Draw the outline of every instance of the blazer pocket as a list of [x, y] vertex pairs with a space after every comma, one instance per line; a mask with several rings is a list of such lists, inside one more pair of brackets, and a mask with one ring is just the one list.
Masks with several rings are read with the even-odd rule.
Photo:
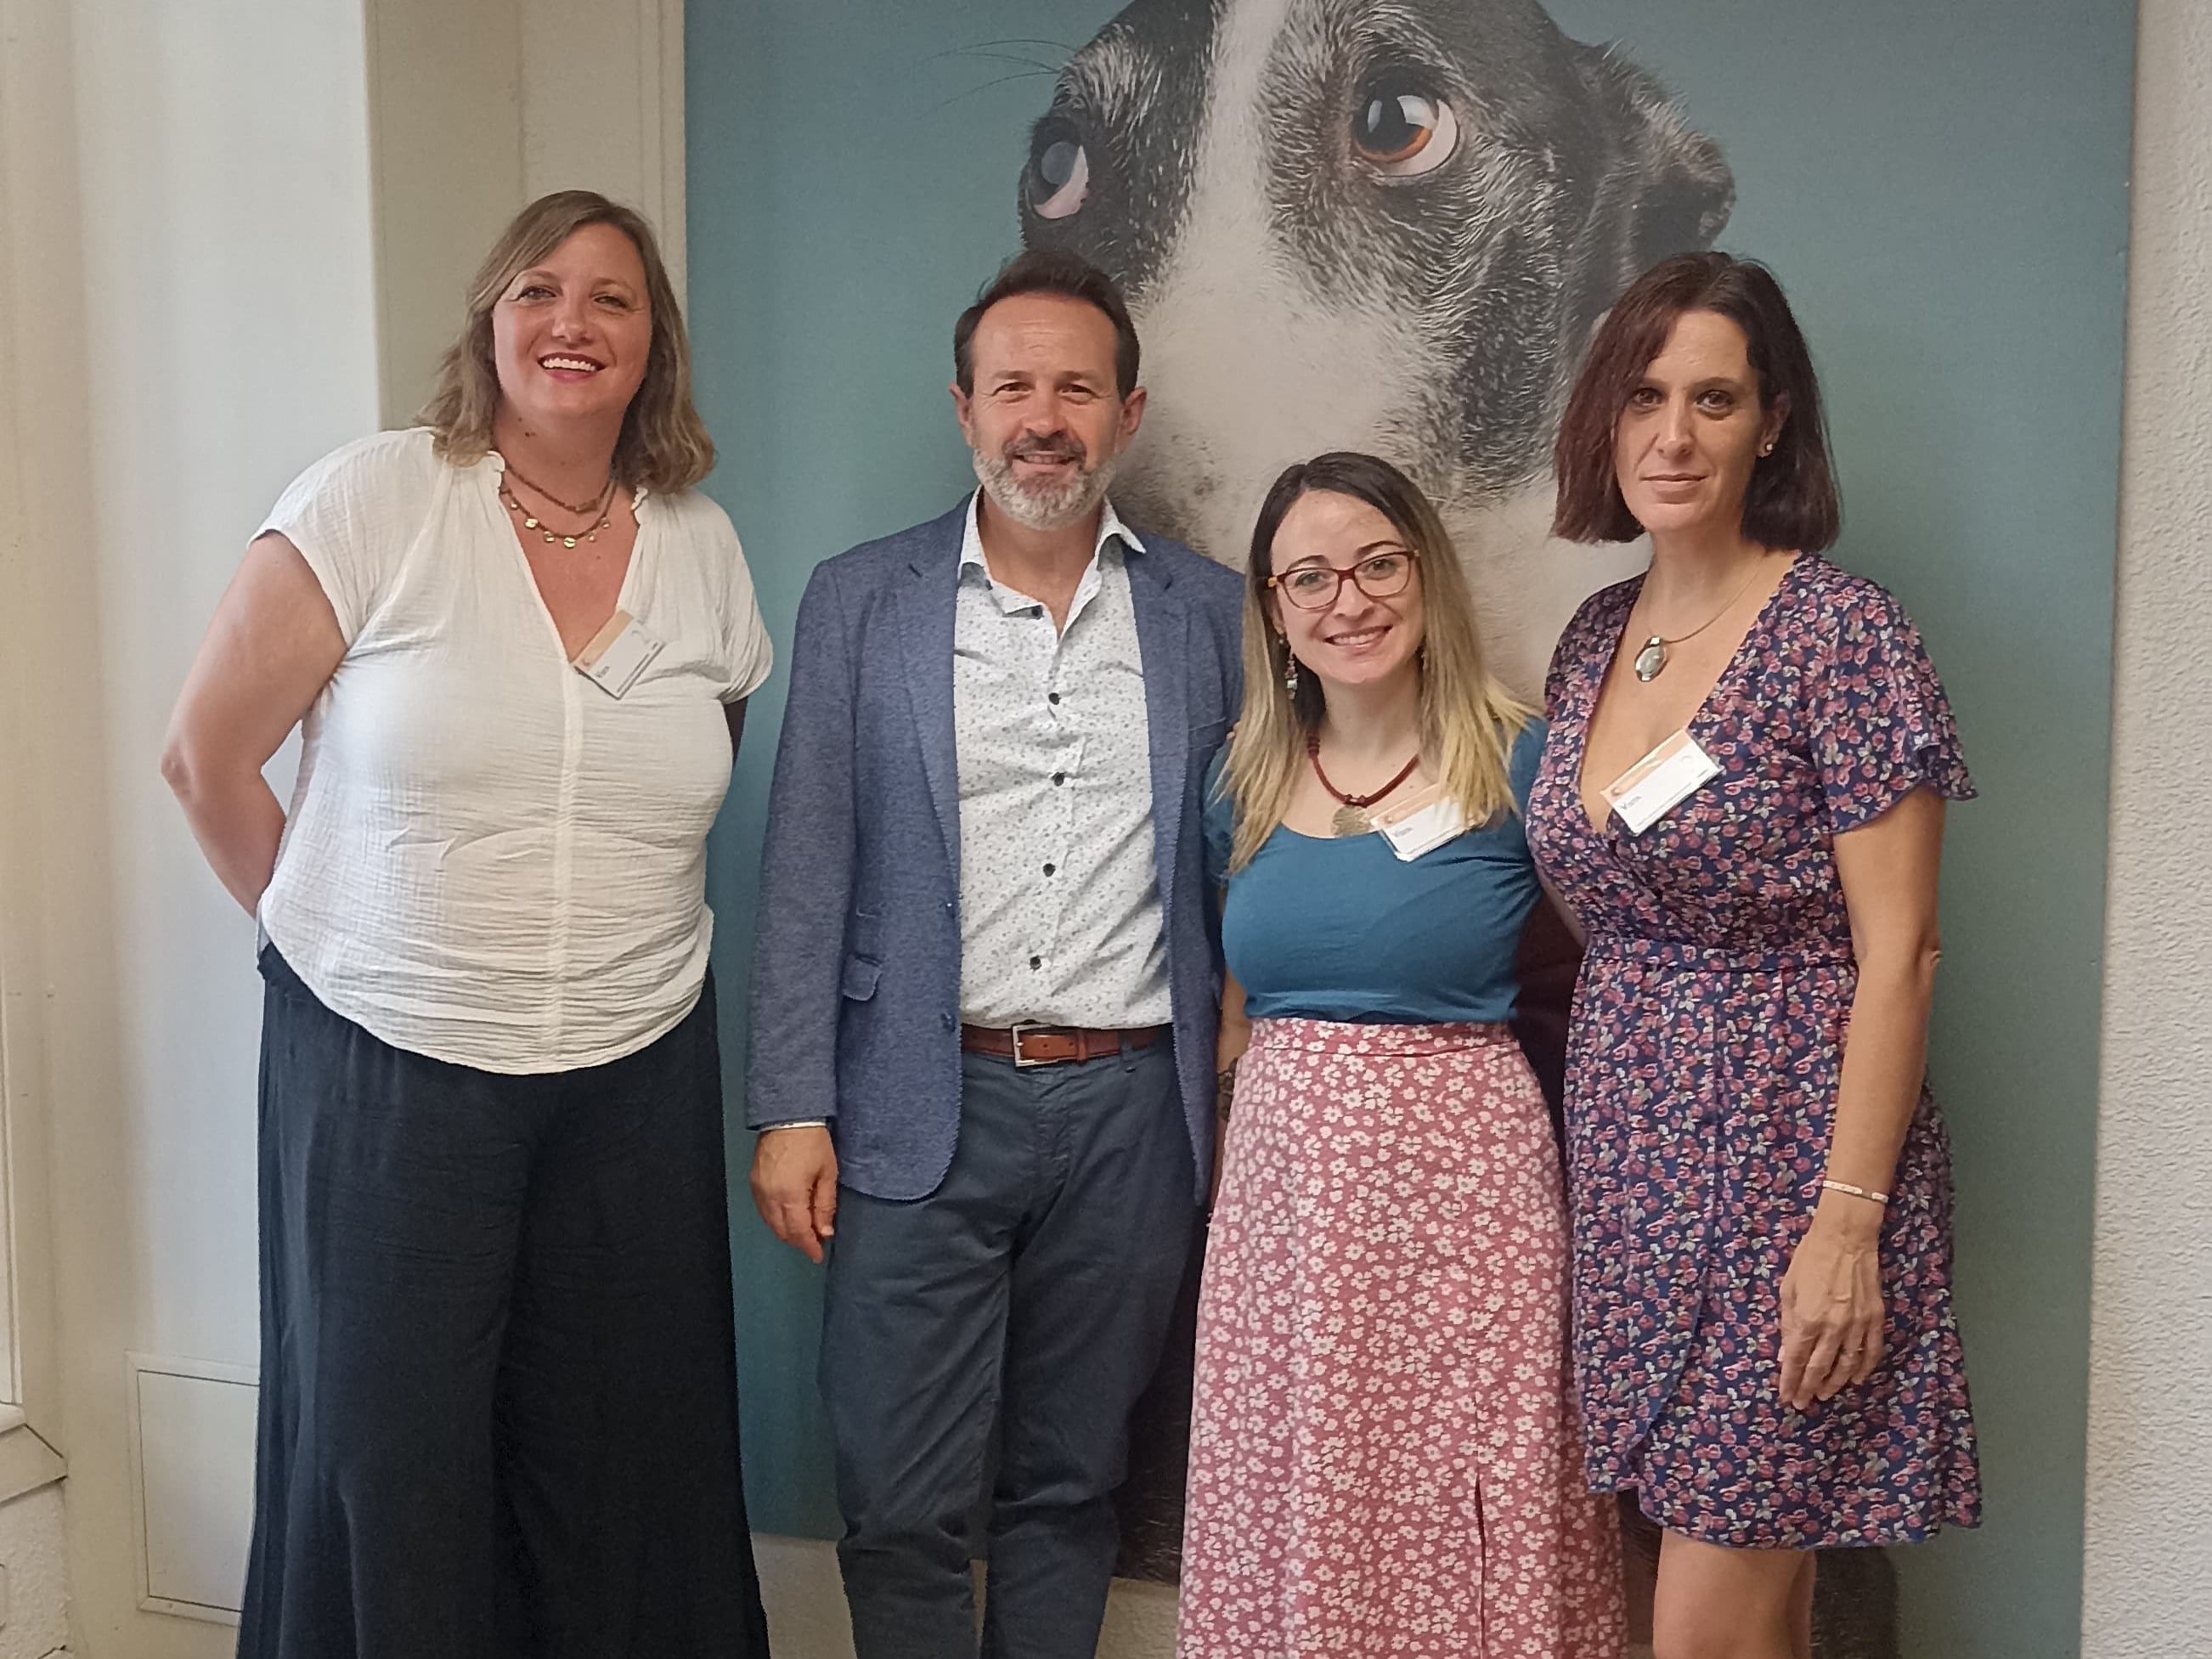
[[847, 957], [843, 965], [841, 983], [842, 995], [848, 1000], [866, 1000], [872, 997], [877, 990], [881, 969], [878, 961], [855, 955]]

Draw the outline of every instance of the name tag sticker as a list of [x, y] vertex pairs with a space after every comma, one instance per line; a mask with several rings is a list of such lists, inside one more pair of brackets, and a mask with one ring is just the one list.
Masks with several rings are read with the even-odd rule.
[[1459, 802], [1433, 787], [1407, 801], [1376, 816], [1375, 823], [1399, 860], [1410, 862], [1462, 835], [1468, 827]]
[[572, 665], [617, 699], [623, 697], [663, 649], [663, 642], [648, 635], [626, 611], [618, 608], [590, 641], [578, 653]]
[[1602, 791], [1603, 797], [1632, 835], [1639, 835], [1721, 771], [1720, 766], [1684, 729], [1665, 739]]

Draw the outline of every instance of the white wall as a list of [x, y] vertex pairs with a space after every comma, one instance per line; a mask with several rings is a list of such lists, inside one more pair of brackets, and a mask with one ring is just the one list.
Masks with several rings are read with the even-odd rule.
[[44, 1659], [64, 1647], [68, 1634], [64, 1534], [64, 1501], [60, 1486], [50, 1486], [0, 1505], [0, 1562], [4, 1564], [5, 1623], [0, 1625], [0, 1659]]
[[12, 639], [34, 658], [46, 732], [21, 773], [39, 799], [46, 1077], [70, 1566], [80, 1653], [143, 1659], [226, 1652], [228, 1630], [138, 1612], [124, 1353], [130, 1348], [250, 1362], [256, 1350], [252, 1078], [258, 1012], [251, 925], [210, 883], [153, 767], [167, 713], [204, 620], [267, 501], [303, 461], [376, 422], [364, 48], [358, 0], [242, 0], [183, 8], [158, 0], [77, 0], [20, 9], [30, 34], [10, 41], [10, 89], [38, 107], [17, 125], [12, 231], [36, 355], [18, 366], [45, 419], [27, 493], [36, 621]]
[[[2204, 1390], [2212, 1366], [2212, 897], [2206, 850], [2212, 843], [2212, 7], [2201, 0], [2143, 0], [2140, 7], [2125, 428], [2118, 596], [2114, 743], [2093, 1316], [2083, 1651], [2087, 1659], [2154, 1659], [2212, 1650], [2212, 1577], [2204, 1571], [2212, 1522], [2212, 1414]], [[2055, 389], [2049, 432], [2059, 465], [2066, 446], [2063, 389]]]
[[[0, 720], [0, 915], [10, 975], [9, 1077], [36, 1072], [37, 1109], [16, 1127], [49, 1134], [52, 1257], [32, 1304], [58, 1310], [27, 1359], [33, 1422], [64, 1446], [74, 1652], [96, 1659], [225, 1655], [235, 1638], [222, 1625], [140, 1611], [127, 1352], [251, 1364], [258, 1353], [253, 1100], [259, 1001], [251, 927], [208, 875], [154, 767], [167, 714], [204, 625], [260, 514], [307, 460], [415, 407], [436, 346], [459, 319], [461, 282], [526, 190], [586, 183], [681, 218], [681, 176], [669, 177], [668, 73], [680, 115], [679, 0], [483, 0], [495, 27], [471, 7], [404, 0], [0, 0], [1, 249], [13, 274], [13, 349], [1, 369], [22, 480], [0, 489], [9, 639], [0, 663], [8, 718]], [[0, 1659], [58, 1628], [63, 1601], [54, 1492], [0, 1507], [0, 1561], [14, 1579]], [[592, 99], [537, 79], [582, 63], [604, 80]], [[459, 191], [501, 152], [492, 188]], [[394, 314], [408, 320], [400, 356], [386, 353]], [[420, 142], [433, 115], [461, 130]]]

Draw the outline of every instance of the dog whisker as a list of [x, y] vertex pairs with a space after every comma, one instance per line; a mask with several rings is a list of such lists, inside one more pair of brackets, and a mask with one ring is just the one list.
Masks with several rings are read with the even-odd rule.
[[971, 43], [975, 46], [984, 47], [1000, 47], [1023, 46], [1050, 47], [1070, 57], [1073, 56], [1081, 49], [1072, 43], [1046, 38], [1010, 37]]
[[963, 48], [956, 52], [935, 54], [937, 58], [957, 58], [981, 61], [1016, 64], [1048, 75], [1057, 75], [1060, 67], [1014, 53], [995, 52], [973, 48]]
[[1040, 68], [1034, 68], [1015, 74], [997, 77], [933, 106], [929, 112], [933, 114], [940, 112], [958, 102], [1013, 82], [1040, 78], [1050, 80], [1056, 78], [1056, 71]]

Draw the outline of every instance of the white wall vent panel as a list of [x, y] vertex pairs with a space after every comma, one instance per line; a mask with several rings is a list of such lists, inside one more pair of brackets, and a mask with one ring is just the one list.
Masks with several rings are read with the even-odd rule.
[[228, 1623], [237, 1621], [252, 1517], [255, 1425], [258, 1395], [255, 1373], [246, 1367], [131, 1353], [131, 1458], [137, 1533], [140, 1607], [147, 1610]]

